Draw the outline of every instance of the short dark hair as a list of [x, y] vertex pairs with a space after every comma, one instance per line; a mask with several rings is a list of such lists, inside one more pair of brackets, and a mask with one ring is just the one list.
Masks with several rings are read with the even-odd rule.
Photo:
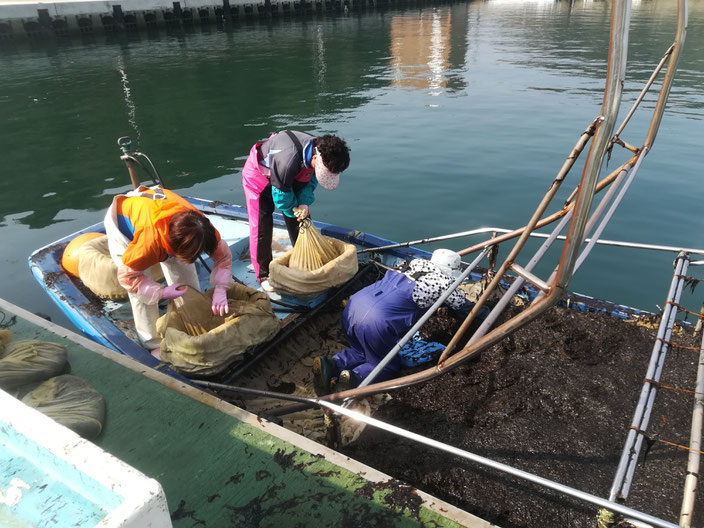
[[210, 255], [214, 252], [217, 246], [217, 237], [215, 229], [207, 218], [198, 211], [185, 211], [173, 215], [169, 222], [168, 241], [177, 258], [192, 264], [204, 252]]
[[347, 169], [350, 163], [350, 158], [349, 154], [350, 150], [344, 140], [337, 136], [331, 135], [324, 135], [316, 138], [314, 144], [320, 153], [323, 163], [327, 169], [334, 173], [340, 173]]

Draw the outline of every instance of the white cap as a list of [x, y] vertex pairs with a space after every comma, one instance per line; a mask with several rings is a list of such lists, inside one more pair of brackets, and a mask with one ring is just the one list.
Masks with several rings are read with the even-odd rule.
[[316, 146], [315, 150], [317, 157], [315, 168], [315, 174], [320, 186], [327, 190], [333, 190], [337, 188], [339, 184], [339, 173], [334, 173], [325, 166], [322, 156]]
[[461, 258], [459, 254], [454, 251], [447, 249], [438, 249], [433, 252], [430, 261], [439, 267], [442, 272], [454, 278], [458, 278], [461, 274], [461, 267], [460, 269]]

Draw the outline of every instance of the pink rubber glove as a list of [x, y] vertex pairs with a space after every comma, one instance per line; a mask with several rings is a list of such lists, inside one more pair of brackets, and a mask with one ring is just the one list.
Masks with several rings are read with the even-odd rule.
[[227, 299], [226, 290], [221, 287], [216, 287], [214, 290], [212, 300], [212, 311], [214, 315], [218, 315], [223, 316], [229, 312], [228, 300]]
[[186, 290], [186, 286], [182, 287], [180, 283], [174, 283], [174, 284], [164, 287], [161, 293], [161, 299], [166, 299], [171, 300], [180, 297], [185, 294]]
[[309, 209], [308, 205], [302, 204], [296, 208], [294, 209], [294, 213], [297, 218], [297, 219], [300, 223], [302, 221], [309, 216]]

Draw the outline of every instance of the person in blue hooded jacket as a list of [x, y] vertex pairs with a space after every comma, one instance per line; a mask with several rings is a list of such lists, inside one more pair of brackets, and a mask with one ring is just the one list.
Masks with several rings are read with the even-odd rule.
[[[387, 271], [382, 279], [351, 296], [343, 312], [342, 326], [351, 347], [343, 350], [332, 357], [322, 356], [314, 358], [313, 369], [316, 391], [321, 394], [355, 387], [366, 378], [385, 356], [461, 274], [459, 253], [446, 249], [438, 249], [433, 254], [431, 260], [415, 259], [410, 262], [408, 270], [403, 273], [392, 270]], [[474, 307], [461, 290], [455, 289], [443, 304], [462, 314], [467, 314]], [[397, 354], [378, 375], [374, 381], [382, 381], [399, 377], [401, 363]], [[485, 318], [489, 311], [485, 306], [478, 318]]]

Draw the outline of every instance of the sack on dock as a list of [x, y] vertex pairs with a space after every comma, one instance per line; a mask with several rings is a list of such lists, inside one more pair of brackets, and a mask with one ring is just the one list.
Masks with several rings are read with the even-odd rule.
[[[80, 279], [93, 293], [102, 299], [118, 301], [125, 301], [127, 297], [127, 292], [120, 284], [117, 278], [117, 266], [110, 255], [107, 236], [103, 236], [89, 241], [83, 244], [78, 251], [78, 270]], [[163, 273], [160, 265], [156, 265], [149, 270], [153, 280], [159, 282], [163, 280]]]
[[270, 266], [269, 282], [277, 292], [284, 293], [299, 297], [311, 297], [329, 289], [343, 284], [353, 277], [358, 270], [358, 264], [355, 246], [320, 234], [310, 220], [309, 226], [301, 227], [301, 232], [295, 246], [292, 250], [273, 260]]
[[22, 340], [9, 343], [0, 352], [0, 389], [9, 391], [30, 383], [39, 382], [58, 375], [63, 371], [67, 362], [67, 356], [65, 347], [56, 343], [37, 340]]
[[105, 415], [105, 404], [103, 396], [93, 388], [91, 384], [86, 381], [71, 375], [61, 375], [50, 379], [42, 383], [22, 398], [22, 402], [29, 406], [34, 408], [85, 438], [92, 439], [99, 435], [103, 426]]
[[[211, 307], [213, 289], [202, 294], [190, 287], [182, 299], [185, 306], [178, 308], [174, 300], [170, 301], [167, 313], [157, 321], [157, 330], [161, 337], [160, 355], [162, 360], [173, 365], [175, 369], [187, 374], [213, 375], [223, 371], [231, 364], [241, 358], [248, 349], [270, 339], [277, 334], [280, 328], [280, 323], [273, 311], [267, 294], [239, 284], [233, 284], [227, 291], [229, 311], [225, 317], [213, 315]], [[184, 321], [183, 313], [187, 314]]]

